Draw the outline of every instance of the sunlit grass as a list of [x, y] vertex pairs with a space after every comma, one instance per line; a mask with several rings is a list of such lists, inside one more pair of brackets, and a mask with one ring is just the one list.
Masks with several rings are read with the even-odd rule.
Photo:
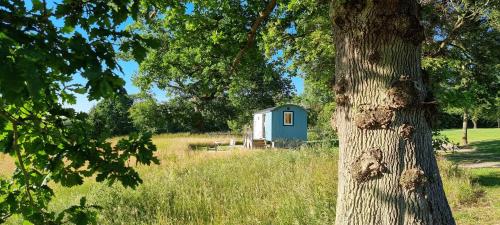
[[[76, 205], [81, 197], [87, 196], [89, 204], [97, 204], [104, 208], [100, 210], [99, 224], [330, 224], [334, 222], [335, 213], [337, 178], [337, 149], [333, 148], [327, 149], [313, 148], [298, 150], [250, 150], [237, 148], [224, 151], [189, 151], [189, 144], [207, 144], [215, 141], [228, 143], [230, 139], [242, 138], [234, 135], [198, 134], [164, 134], [153, 137], [153, 141], [158, 147], [157, 155], [162, 164], [150, 166], [136, 166], [144, 182], [135, 190], [124, 188], [116, 184], [110, 187], [105, 184], [97, 183], [90, 179], [83, 185], [71, 188], [55, 187], [56, 196], [51, 205], [51, 210], [60, 211], [72, 205]], [[466, 170], [458, 168], [442, 158], [439, 163], [447, 197], [458, 224], [493, 224], [500, 219], [500, 203], [494, 200], [500, 199], [499, 169], [482, 169]], [[2, 161], [0, 168], [13, 168], [13, 161], [10, 167]], [[12, 219], [9, 224], [19, 224], [18, 220]]]
[[[463, 169], [461, 173], [466, 173], [467, 179], [445, 179], [445, 188], [447, 188], [447, 197], [452, 206], [454, 215], [459, 224], [487, 224], [496, 225], [500, 219], [500, 168], [478, 168], [474, 169]], [[500, 161], [500, 128], [480, 128], [478, 129], [468, 129], [468, 139], [471, 147], [475, 148], [475, 151], [457, 152], [446, 154], [449, 167], [452, 161], [456, 165], [460, 163], [489, 162], [496, 162]], [[459, 143], [462, 136], [462, 129], [455, 129], [453, 130], [445, 130], [441, 133], [449, 138], [452, 142]], [[465, 206], [454, 204], [461, 199], [467, 201], [473, 200], [472, 203]], [[484, 196], [474, 201], [474, 197], [480, 192], [474, 192], [472, 188], [480, 189]]]
[[252, 150], [238, 149], [227, 151], [188, 151], [188, 143], [210, 143], [216, 141], [228, 141], [232, 137], [195, 135], [183, 136], [160, 135], [153, 139], [159, 150], [158, 155], [162, 164], [149, 167], [139, 166], [138, 169], [145, 183], [135, 190], [122, 188], [120, 185], [108, 186], [91, 182], [75, 188], [56, 188], [56, 197], [51, 206], [55, 211], [59, 211], [73, 204], [77, 204], [80, 197], [86, 195], [90, 203], [103, 206], [99, 223], [104, 224], [272, 224], [328, 224], [333, 222], [335, 213], [337, 153], [335, 149], [325, 149], [321, 151], [261, 150]]
[[[473, 129], [469, 128], [468, 131], [468, 141], [470, 142], [474, 142], [490, 140], [500, 140], [500, 128], [481, 128]], [[463, 133], [462, 129], [449, 129], [441, 131], [441, 134], [447, 137], [454, 143], [460, 143]]]

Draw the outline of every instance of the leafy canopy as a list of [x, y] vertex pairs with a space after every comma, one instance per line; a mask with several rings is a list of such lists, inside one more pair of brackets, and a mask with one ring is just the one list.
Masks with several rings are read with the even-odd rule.
[[137, 23], [142, 32], [160, 38], [162, 43], [158, 48], [152, 49], [140, 66], [140, 72], [134, 81], [145, 90], [149, 90], [152, 86], [156, 86], [167, 91], [170, 96], [194, 106], [193, 119], [198, 122], [195, 130], [202, 131], [227, 129], [226, 120], [234, 129], [249, 121], [250, 113], [255, 109], [264, 108], [288, 99], [291, 94], [291, 88], [290, 79], [284, 75], [282, 67], [268, 60], [257, 45], [252, 45], [246, 49], [244, 57], [240, 61], [236, 68], [232, 68], [233, 62], [241, 49], [247, 46], [248, 36], [253, 22], [267, 3], [262, 1], [180, 1], [177, 5], [170, 7], [162, 7], [159, 11], [160, 16], [151, 23]]

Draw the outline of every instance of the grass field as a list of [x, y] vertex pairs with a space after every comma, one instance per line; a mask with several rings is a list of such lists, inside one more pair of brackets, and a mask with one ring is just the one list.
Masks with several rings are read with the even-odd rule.
[[[470, 205], [473, 207], [458, 207], [454, 211], [454, 215], [459, 223], [464, 224], [500, 224], [500, 168], [476, 168], [472, 169], [466, 169], [465, 171], [477, 187], [481, 189], [483, 195], [477, 203]], [[500, 129], [496, 128], [481, 128], [477, 129], [468, 129], [468, 138], [470, 145], [476, 151], [456, 152], [444, 155], [448, 161], [457, 164], [463, 164], [485, 162], [500, 162]], [[459, 143], [462, 136], [462, 129], [454, 129], [452, 130], [446, 130], [441, 133], [449, 138], [453, 143]]]
[[[468, 129], [468, 141], [472, 143], [475, 142], [493, 140], [500, 140], [500, 128], [480, 128], [476, 129]], [[449, 138], [453, 143], [458, 143], [461, 141], [462, 135], [462, 129], [447, 129], [449, 130], [444, 130], [440, 133], [442, 134]]]
[[[452, 154], [447, 154], [447, 159], [456, 163], [463, 164], [479, 163], [496, 162], [500, 162], [500, 129], [496, 128], [487, 129], [486, 127], [482, 129], [469, 129], [468, 132], [469, 147], [475, 149], [475, 151], [459, 151]], [[457, 129], [455, 130], [446, 130], [441, 133], [446, 136], [454, 143], [458, 143], [462, 136], [462, 130]]]
[[[142, 166], [137, 167], [145, 183], [135, 190], [125, 189], [118, 184], [111, 187], [88, 180], [84, 185], [72, 188], [55, 187], [56, 197], [50, 207], [57, 211], [78, 203], [80, 197], [87, 196], [89, 202], [104, 207], [100, 210], [99, 224], [331, 224], [335, 219], [337, 158], [337, 148], [310, 148], [297, 151], [287, 150], [237, 150], [214, 152], [189, 150], [189, 144], [210, 143], [214, 141], [227, 141], [232, 137], [228, 135], [209, 135], [167, 134], [153, 137], [158, 149], [158, 156], [161, 161], [160, 165], [148, 167]], [[461, 169], [454, 164], [458, 162], [441, 158], [439, 162], [447, 196], [458, 224], [497, 224], [500, 219], [500, 169]], [[500, 140], [500, 129], [470, 130], [471, 142]], [[4, 157], [0, 162], [1, 174], [12, 168], [10, 159]], [[455, 130], [442, 132], [454, 139]], [[8, 224], [20, 224], [15, 217]], [[485, 147], [478, 144], [478, 148]]]

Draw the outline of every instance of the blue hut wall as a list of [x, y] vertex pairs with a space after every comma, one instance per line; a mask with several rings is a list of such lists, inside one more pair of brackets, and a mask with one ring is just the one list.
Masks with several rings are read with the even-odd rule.
[[[267, 113], [268, 115], [270, 112], [271, 116], [266, 115], [266, 140], [270, 141], [283, 140], [300, 140], [307, 141], [307, 112], [303, 108], [293, 105], [285, 105]], [[285, 111], [293, 111], [293, 125], [289, 126], [285, 126], [283, 123]], [[271, 120], [267, 118], [273, 118]], [[268, 128], [271, 127], [271, 129]]]

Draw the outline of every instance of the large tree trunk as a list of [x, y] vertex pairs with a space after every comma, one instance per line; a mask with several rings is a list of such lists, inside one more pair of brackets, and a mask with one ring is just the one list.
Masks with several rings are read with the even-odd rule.
[[464, 109], [463, 120], [463, 128], [462, 126], [463, 131], [462, 140], [461, 144], [465, 146], [466, 145], [468, 144], [468, 113], [467, 109]]
[[339, 176], [336, 221], [337, 225], [399, 224], [455, 224], [444, 193], [431, 141], [431, 129], [426, 115], [431, 115], [435, 106], [427, 94], [426, 85], [421, 76], [420, 61], [421, 57], [420, 44], [423, 39], [423, 31], [418, 19], [418, 6], [416, 1], [376, 0], [352, 0], [343, 2], [334, 0], [332, 4], [332, 19], [335, 31], [336, 55], [336, 92], [337, 110], [334, 118], [340, 141]]

